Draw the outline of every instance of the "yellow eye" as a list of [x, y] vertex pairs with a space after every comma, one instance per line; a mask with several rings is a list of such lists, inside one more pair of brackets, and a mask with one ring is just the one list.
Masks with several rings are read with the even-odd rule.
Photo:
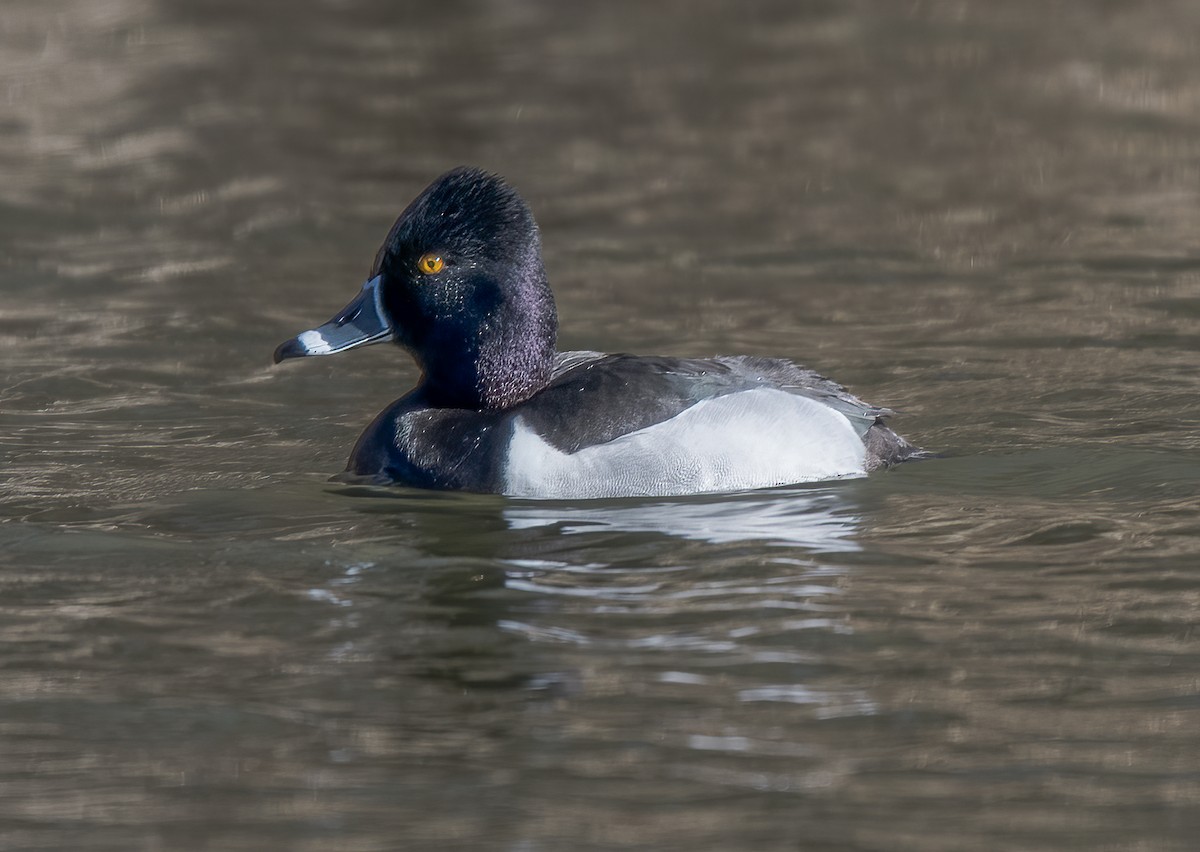
[[445, 264], [443, 259], [438, 253], [430, 252], [421, 256], [417, 263], [418, 269], [424, 274], [435, 274], [441, 271]]

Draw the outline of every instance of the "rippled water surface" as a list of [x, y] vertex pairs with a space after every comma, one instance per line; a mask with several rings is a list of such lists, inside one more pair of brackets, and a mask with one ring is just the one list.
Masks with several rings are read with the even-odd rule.
[[[623, 3], [145, 0], [6, 0], [0, 8], [0, 442], [0, 847], [5, 849], [222, 850], [1192, 850], [1200, 833], [1200, 377], [1200, 136], [1200, 7], [1184, 1]], [[433, 176], [463, 162], [501, 172], [524, 192], [540, 221], [566, 347], [680, 355], [746, 352], [793, 357], [902, 412], [896, 428], [946, 457], [857, 481], [718, 497], [559, 503], [330, 485], [361, 427], [416, 379], [410, 360], [383, 347], [272, 368], [275, 344], [329, 316], [356, 291], [392, 218]]]

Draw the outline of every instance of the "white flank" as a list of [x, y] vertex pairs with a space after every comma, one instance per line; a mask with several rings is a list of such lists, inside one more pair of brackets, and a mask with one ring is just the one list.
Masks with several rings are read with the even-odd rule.
[[572, 499], [630, 496], [669, 496], [734, 491], [864, 475], [865, 447], [846, 417], [821, 403], [777, 389], [761, 388], [702, 401], [672, 419], [574, 453], [564, 453], [551, 446], [518, 418], [506, 460], [504, 493], [511, 496], [553, 499]]
[[320, 333], [314, 330], [309, 330], [298, 335], [297, 339], [304, 348], [307, 354], [312, 355], [326, 354], [332, 351], [331, 346]]

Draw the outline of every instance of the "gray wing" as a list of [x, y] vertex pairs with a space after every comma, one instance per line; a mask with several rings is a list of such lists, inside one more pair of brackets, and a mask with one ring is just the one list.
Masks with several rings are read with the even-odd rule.
[[852, 394], [843, 386], [811, 370], [799, 366], [788, 360], [751, 356], [718, 356], [712, 360], [726, 365], [736, 374], [750, 381], [780, 388], [821, 402], [840, 412], [849, 419], [864, 440], [869, 429], [882, 418], [892, 415], [893, 411], [867, 403]]
[[514, 414], [556, 448], [565, 452], [575, 452], [585, 447], [608, 442], [618, 437], [670, 419], [703, 399], [740, 389], [744, 381], [734, 376], [726, 365], [709, 360], [694, 360], [586, 352], [560, 353], [549, 386], [515, 409]]
[[719, 356], [713, 360], [726, 364], [735, 372], [823, 402], [846, 416], [859, 433], [867, 450], [866, 467], [868, 471], [889, 467], [909, 459], [929, 457], [929, 453], [911, 444], [885, 424], [886, 418], [894, 414], [892, 410], [867, 403], [850, 393], [845, 387], [814, 372], [786, 360], [747, 356]]
[[847, 417], [867, 446], [867, 469], [888, 466], [920, 452], [882, 423], [892, 411], [863, 402], [839, 384], [788, 360], [749, 356], [719, 356], [708, 359], [686, 359], [576, 351], [558, 354], [550, 385], [522, 407], [520, 416], [527, 424], [562, 451], [573, 452], [670, 419], [700, 401], [759, 387], [775, 387], [824, 403]]

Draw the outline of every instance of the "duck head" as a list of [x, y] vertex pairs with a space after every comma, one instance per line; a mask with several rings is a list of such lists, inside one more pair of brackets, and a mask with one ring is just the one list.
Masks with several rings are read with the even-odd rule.
[[475, 168], [459, 168], [442, 175], [420, 194], [397, 219], [378, 252], [368, 278], [358, 295], [330, 321], [283, 343], [274, 352], [274, 362], [297, 357], [330, 354], [373, 343], [393, 341], [410, 352], [423, 372], [418, 388], [430, 406], [479, 409], [503, 409], [527, 399], [546, 385], [552, 368], [557, 332], [556, 310], [542, 262], [538, 230], [530, 210], [518, 193], [496, 176]]

